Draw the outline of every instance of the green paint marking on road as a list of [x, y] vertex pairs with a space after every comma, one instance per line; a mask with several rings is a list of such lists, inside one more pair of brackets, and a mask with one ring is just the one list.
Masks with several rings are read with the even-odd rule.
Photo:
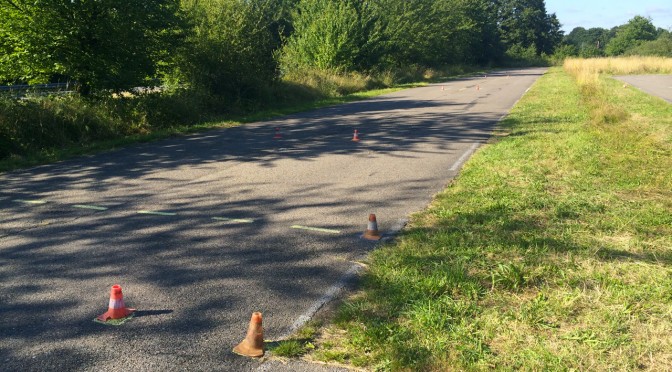
[[218, 221], [228, 222], [237, 223], [253, 223], [254, 221], [255, 220], [249, 219], [238, 219], [228, 218], [218, 217], [214, 217], [211, 219]]
[[109, 209], [106, 207], [97, 206], [93, 205], [73, 205], [74, 208], [83, 209], [89, 209], [91, 210], [104, 211]]
[[46, 204], [47, 202], [48, 201], [38, 200], [28, 200], [18, 199], [14, 201], [17, 202], [27, 204], [37, 205]]
[[142, 210], [137, 212], [137, 213], [142, 214], [152, 215], [165, 216], [175, 216], [176, 214], [177, 213], [173, 213], [161, 212], [153, 211]]
[[290, 228], [296, 229], [312, 231], [336, 234], [340, 234], [342, 232], [338, 230], [312, 227], [296, 225], [294, 225]]

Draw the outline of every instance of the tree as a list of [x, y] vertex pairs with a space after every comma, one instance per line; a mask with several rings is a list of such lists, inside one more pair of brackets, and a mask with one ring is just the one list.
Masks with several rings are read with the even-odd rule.
[[273, 23], [271, 1], [227, 0], [182, 0], [183, 8], [192, 26], [186, 45], [180, 56], [178, 79], [189, 84], [192, 88], [201, 89], [219, 96], [223, 96], [237, 100], [258, 96], [263, 87], [274, 81], [277, 76], [277, 63], [272, 55], [277, 46], [277, 39], [270, 27]]
[[563, 34], [560, 29], [561, 25], [555, 14], [547, 14], [544, 0], [500, 0], [496, 2], [498, 5], [498, 22], [500, 31], [501, 39], [507, 49], [515, 45], [517, 49], [521, 49], [528, 50], [530, 46], [535, 48], [537, 54], [545, 53], [552, 54], [554, 49], [562, 40]]
[[0, 19], [4, 19], [0, 33], [4, 36], [3, 49], [9, 52], [0, 61], [0, 70], [5, 76], [17, 81], [46, 82], [57, 75], [76, 80], [81, 86], [83, 93], [88, 93], [92, 88], [120, 90], [147, 83], [155, 75], [159, 62], [169, 58], [170, 49], [179, 42], [181, 25], [178, 0], [128, 0], [124, 1], [108, 0], [6, 0], [0, 3]]
[[613, 56], [624, 54], [627, 49], [636, 47], [646, 41], [655, 40], [658, 34], [657, 30], [651, 22], [651, 19], [640, 16], [635, 16], [624, 25], [618, 29], [614, 38], [610, 40], [606, 47], [606, 54]]
[[652, 41], [647, 41], [637, 46], [628, 49], [625, 53], [627, 55], [654, 56], [665, 57], [672, 57], [672, 34], [667, 31], [663, 31], [657, 39]]
[[293, 70], [307, 67], [323, 70], [351, 71], [357, 67], [361, 67], [359, 62], [366, 57], [362, 52], [367, 48], [365, 44], [375, 42], [369, 35], [369, 31], [374, 21], [365, 3], [355, 0], [301, 0], [298, 5], [293, 15], [293, 22], [294, 32], [283, 49], [282, 59], [284, 67]]
[[575, 27], [564, 39], [565, 43], [575, 46], [578, 51], [578, 55], [584, 58], [603, 56], [605, 47], [613, 36], [611, 35], [611, 31], [603, 28], [594, 28], [586, 29], [582, 27]]

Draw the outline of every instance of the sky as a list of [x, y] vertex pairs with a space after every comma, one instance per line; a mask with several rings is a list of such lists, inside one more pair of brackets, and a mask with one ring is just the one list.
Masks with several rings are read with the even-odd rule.
[[593, 27], [611, 28], [625, 23], [636, 15], [640, 15], [651, 18], [654, 25], [665, 29], [672, 29], [672, 0], [545, 0], [547, 12], [556, 14], [562, 25], [562, 29], [567, 33], [576, 27], [580, 26], [587, 29]]

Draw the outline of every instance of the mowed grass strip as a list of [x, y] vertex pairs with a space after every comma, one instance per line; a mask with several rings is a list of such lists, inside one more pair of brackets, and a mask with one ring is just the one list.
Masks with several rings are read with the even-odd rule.
[[502, 122], [504, 133], [473, 155], [456, 180], [424, 211], [415, 216], [396, 242], [373, 252], [360, 290], [344, 304], [332, 324], [322, 329], [310, 358], [345, 363], [373, 370], [567, 370], [665, 370], [672, 366], [672, 121], [672, 106], [602, 76], [598, 89], [605, 104], [618, 106], [627, 113], [607, 122], [593, 112], [602, 109], [561, 68], [551, 68]]

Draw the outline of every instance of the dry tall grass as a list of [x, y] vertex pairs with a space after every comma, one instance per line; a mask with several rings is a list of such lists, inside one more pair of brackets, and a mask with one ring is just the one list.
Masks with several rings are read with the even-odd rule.
[[584, 101], [590, 106], [593, 122], [599, 124], [620, 122], [627, 119], [629, 115], [626, 111], [606, 99], [600, 75], [661, 74], [672, 74], [672, 58], [652, 57], [642, 57], [634, 56], [632, 57], [581, 59], [578, 58], [567, 59], [564, 64], [564, 70], [575, 78], [579, 86]]
[[672, 58], [652, 57], [642, 57], [634, 56], [632, 57], [608, 58], [580, 59], [576, 58], [566, 60], [564, 64], [564, 70], [575, 76], [579, 76], [585, 74], [603, 74], [620, 75], [643, 74], [672, 74]]

